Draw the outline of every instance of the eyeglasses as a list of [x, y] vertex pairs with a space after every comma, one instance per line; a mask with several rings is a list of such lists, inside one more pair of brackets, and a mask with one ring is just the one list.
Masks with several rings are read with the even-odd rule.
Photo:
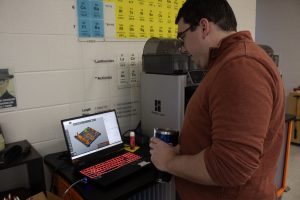
[[178, 32], [177, 37], [177, 47], [179, 50], [180, 52], [181, 50], [184, 45], [184, 43], [185, 33], [190, 30], [196, 26], [198, 26], [198, 24], [193, 24], [188, 27], [188, 28], [181, 32]]

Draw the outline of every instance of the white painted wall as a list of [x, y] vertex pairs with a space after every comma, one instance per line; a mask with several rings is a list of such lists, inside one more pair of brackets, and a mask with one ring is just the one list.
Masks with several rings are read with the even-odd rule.
[[[66, 150], [65, 142], [60, 124], [61, 119], [82, 115], [82, 109], [91, 108], [90, 113], [110, 108], [122, 109], [118, 104], [126, 102], [134, 102], [131, 108], [137, 110], [132, 117], [120, 117], [120, 124], [123, 132], [128, 129], [135, 128], [140, 118], [139, 87], [118, 89], [118, 78], [120, 71], [117, 62], [106, 64], [95, 64], [94, 59], [117, 59], [123, 53], [127, 59], [132, 52], [138, 57], [138, 69], [141, 70], [141, 56], [143, 49], [144, 41], [100, 42], [90, 43], [78, 41], [77, 36], [75, 10], [71, 7], [76, 4], [74, 0], [0, 0], [0, 68], [13, 68], [15, 72], [16, 93], [18, 105], [16, 109], [6, 111], [0, 110], [0, 123], [4, 132], [6, 143], [26, 139], [43, 155], [59, 151]], [[236, 14], [238, 22], [238, 30], [250, 30], [254, 37], [255, 31], [256, 0], [229, 0]], [[97, 80], [94, 76], [112, 76], [112, 80]], [[0, 182], [0, 191], [2, 187]]]
[[256, 24], [255, 25], [256, 19], [256, 0], [228, 0], [228, 1], [232, 7], [234, 12], [237, 19], [238, 27], [237, 26], [238, 31], [248, 30], [251, 32], [253, 39], [255, 38], [255, 34]]
[[262, 0], [257, 2], [256, 34], [256, 40], [257, 42], [266, 44], [270, 46], [274, 49], [275, 53], [279, 55], [279, 68], [282, 72], [286, 90], [286, 96], [294, 88], [300, 85], [299, 55], [300, 56], [299, 50], [300, 44], [299, 36], [300, 34], [300, 0], [287, 0], [283, 1], [279, 0]]

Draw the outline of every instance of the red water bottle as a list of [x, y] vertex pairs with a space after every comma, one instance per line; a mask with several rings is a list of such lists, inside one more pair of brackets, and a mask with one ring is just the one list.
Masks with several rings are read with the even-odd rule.
[[134, 150], [135, 148], [135, 132], [131, 131], [130, 134], [130, 149]]

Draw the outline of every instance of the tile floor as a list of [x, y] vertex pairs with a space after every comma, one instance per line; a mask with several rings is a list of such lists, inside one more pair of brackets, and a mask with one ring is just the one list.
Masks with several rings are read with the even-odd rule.
[[290, 189], [289, 191], [284, 193], [282, 197], [282, 200], [300, 200], [300, 145], [292, 145], [294, 144], [291, 145], [290, 156], [288, 166], [287, 185]]

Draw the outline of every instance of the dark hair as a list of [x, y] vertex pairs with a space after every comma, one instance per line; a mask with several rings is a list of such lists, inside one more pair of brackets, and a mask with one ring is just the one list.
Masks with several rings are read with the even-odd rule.
[[192, 25], [198, 25], [200, 19], [205, 18], [209, 21], [213, 22], [217, 25], [224, 31], [236, 31], [237, 29], [237, 22], [234, 13], [232, 9], [226, 0], [187, 0], [180, 9], [176, 18], [175, 24], [176, 23], [177, 25], [179, 21], [182, 17], [184, 21], [184, 22], [189, 24]]

